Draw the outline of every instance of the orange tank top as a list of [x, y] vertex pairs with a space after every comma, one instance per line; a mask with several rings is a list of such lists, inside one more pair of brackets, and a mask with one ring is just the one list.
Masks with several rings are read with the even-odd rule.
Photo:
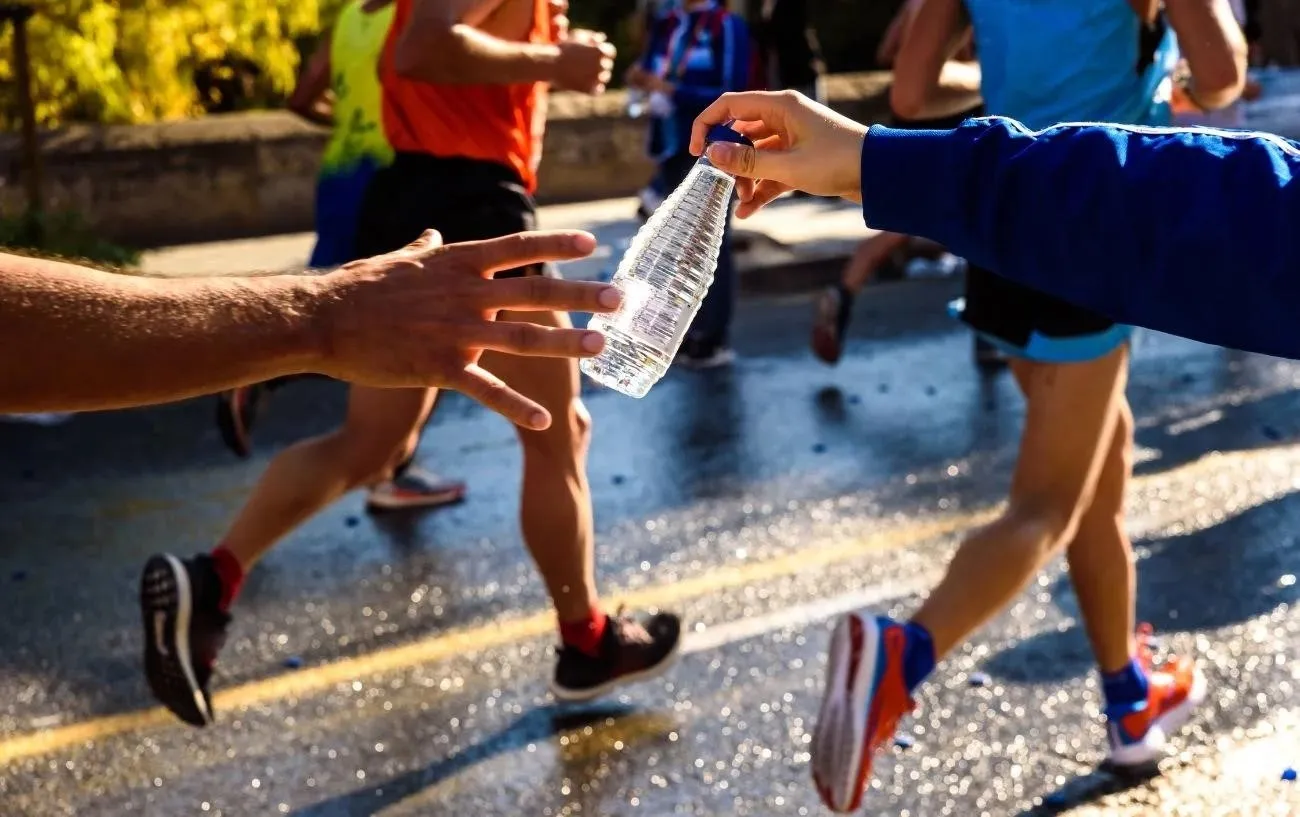
[[[394, 47], [410, 19], [415, 0], [396, 0], [394, 21], [389, 33], [379, 71], [383, 90], [383, 120], [388, 139], [395, 151], [422, 153], [442, 157], [461, 157], [495, 162], [513, 168], [529, 192], [534, 192], [545, 122], [546, 86], [543, 82], [506, 85], [437, 85], [399, 76], [393, 68]], [[533, 6], [532, 22], [526, 41], [537, 43], [554, 42], [546, 0], [529, 0]]]

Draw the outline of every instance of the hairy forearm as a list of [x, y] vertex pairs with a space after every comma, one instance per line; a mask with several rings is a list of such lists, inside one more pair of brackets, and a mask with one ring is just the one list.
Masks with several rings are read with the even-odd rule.
[[277, 376], [307, 371], [319, 362], [319, 346], [313, 334], [311, 315], [325, 294], [321, 278], [303, 275], [232, 278], [158, 279], [102, 272], [64, 263], [0, 254], [0, 411], [87, 410], [122, 407], [180, 399]]
[[505, 41], [463, 23], [435, 33], [420, 33], [420, 26], [411, 26], [399, 44], [395, 58], [395, 69], [402, 75], [427, 82], [443, 84], [506, 84], [554, 81], [559, 50], [555, 45]]

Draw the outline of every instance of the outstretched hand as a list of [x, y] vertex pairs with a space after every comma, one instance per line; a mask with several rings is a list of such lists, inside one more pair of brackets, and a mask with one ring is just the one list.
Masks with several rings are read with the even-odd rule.
[[755, 148], [733, 143], [709, 144], [706, 155], [715, 166], [737, 177], [738, 216], [744, 218], [792, 188], [814, 194], [860, 200], [860, 169], [862, 148], [867, 128], [794, 91], [726, 93], [712, 104], [694, 121], [690, 146], [691, 154], [702, 155], [705, 151], [705, 137], [710, 127], [731, 122], [731, 127], [754, 141]]
[[431, 229], [407, 247], [386, 255], [354, 262], [320, 280], [330, 293], [315, 317], [321, 327], [326, 366], [323, 373], [353, 383], [383, 388], [434, 387], [458, 390], [523, 427], [543, 429], [550, 425], [550, 415], [541, 405], [519, 393], [477, 364], [486, 349], [516, 355], [578, 358], [594, 356], [604, 348], [604, 337], [598, 332], [495, 320], [499, 310], [613, 312], [621, 301], [617, 289], [606, 284], [558, 280], [541, 276], [493, 280], [494, 273], [542, 263], [586, 257], [597, 245], [592, 235], [574, 231], [527, 232], [490, 240], [443, 245], [439, 234]]

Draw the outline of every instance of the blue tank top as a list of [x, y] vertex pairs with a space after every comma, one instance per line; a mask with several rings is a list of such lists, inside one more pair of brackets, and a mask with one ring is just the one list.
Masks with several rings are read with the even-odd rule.
[[1170, 75], [1179, 57], [1173, 32], [1165, 25], [1158, 39], [1143, 37], [1143, 26], [1127, 0], [964, 0], [973, 24], [977, 56], [982, 70], [982, 92], [987, 113], [1016, 119], [1037, 130], [1062, 122], [1101, 121], [1137, 125], [1163, 125], [1169, 122]]

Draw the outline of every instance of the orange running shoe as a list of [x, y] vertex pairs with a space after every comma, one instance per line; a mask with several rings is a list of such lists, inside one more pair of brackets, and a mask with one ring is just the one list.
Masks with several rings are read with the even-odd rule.
[[1108, 716], [1109, 763], [1117, 766], [1126, 767], [1149, 765], [1162, 757], [1166, 749], [1167, 738], [1187, 723], [1195, 709], [1206, 698], [1207, 681], [1192, 659], [1186, 656], [1173, 656], [1156, 665], [1151, 650], [1152, 633], [1149, 625], [1143, 623], [1137, 634], [1138, 659], [1147, 676], [1148, 700], [1138, 709], [1117, 717]]
[[904, 681], [903, 662], [907, 636], [903, 626], [889, 619], [852, 613], [842, 616], [836, 624], [831, 639], [826, 687], [811, 746], [811, 762], [814, 781], [823, 802], [834, 812], [855, 811], [861, 803], [876, 752], [893, 738], [901, 717], [912, 712], [916, 708]]

